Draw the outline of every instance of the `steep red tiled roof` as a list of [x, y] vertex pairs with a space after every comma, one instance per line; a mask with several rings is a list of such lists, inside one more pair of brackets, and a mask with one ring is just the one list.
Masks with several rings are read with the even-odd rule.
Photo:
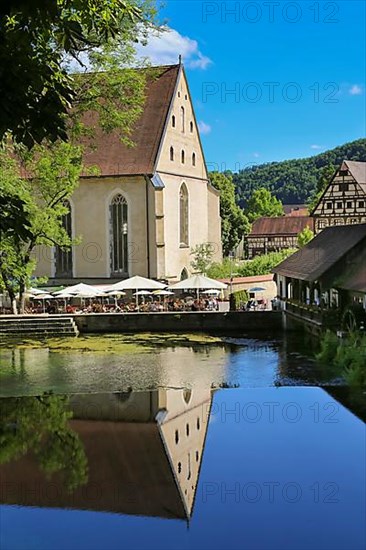
[[266, 236], [268, 235], [289, 236], [295, 236], [302, 231], [306, 226], [313, 230], [313, 219], [309, 216], [282, 216], [280, 217], [263, 217], [258, 219], [253, 223], [251, 232], [248, 237]]
[[[101, 176], [152, 174], [170, 105], [172, 100], [180, 68], [178, 65], [148, 69], [146, 89], [146, 99], [143, 112], [131, 137], [134, 147], [128, 147], [119, 140], [118, 132], [104, 133], [99, 129], [95, 129], [95, 138], [93, 142], [93, 149], [84, 155], [84, 162], [88, 165], [95, 165], [99, 167]], [[91, 125], [96, 124], [96, 119], [90, 113], [86, 122]]]
[[285, 276], [308, 281], [315, 281], [327, 271], [357, 245], [363, 241], [366, 247], [366, 224], [357, 224], [359, 225], [337, 226], [326, 228], [299, 251], [290, 256], [273, 269], [273, 272]]

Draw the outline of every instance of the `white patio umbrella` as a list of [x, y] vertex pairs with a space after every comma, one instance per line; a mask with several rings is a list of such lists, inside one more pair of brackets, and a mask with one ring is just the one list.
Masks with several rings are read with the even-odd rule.
[[166, 285], [154, 280], [145, 278], [140, 276], [135, 276], [128, 279], [116, 283], [110, 287], [110, 290], [135, 290], [136, 304], [138, 307], [138, 296], [136, 293], [141, 290], [155, 290], [162, 289], [166, 288]]
[[161, 296], [163, 296], [163, 305], [165, 311], [166, 309], [166, 297], [171, 295], [175, 295], [173, 291], [165, 290], [154, 290], [152, 294], [159, 297], [159, 301], [161, 304]]
[[105, 291], [105, 294], [108, 298], [109, 296], [114, 297], [115, 304], [116, 308], [118, 304], [117, 298], [118, 296], [122, 296], [126, 295], [126, 293], [120, 290], [115, 290], [111, 291]]
[[86, 298], [87, 297], [92, 297], [104, 295], [104, 292], [97, 288], [91, 285], [88, 285], [84, 283], [80, 283], [75, 285], [70, 286], [60, 291], [53, 293], [58, 296], [65, 294], [72, 294], [81, 297], [81, 294], [87, 294]]
[[153, 295], [162, 296], [174, 295], [174, 293], [173, 291], [165, 290], [157, 290], [152, 292]]
[[221, 290], [215, 289], [208, 289], [210, 290], [206, 290], [202, 292], [202, 294], [209, 295], [219, 295], [221, 294]]
[[43, 294], [38, 294], [36, 297], [36, 299], [40, 299], [43, 303], [43, 313], [45, 313], [45, 300], [48, 300], [56, 298], [50, 294], [45, 293]]
[[172, 290], [193, 289], [197, 291], [197, 298], [199, 295], [199, 291], [203, 289], [203, 290], [219, 289], [226, 289], [228, 285], [202, 275], [195, 275], [191, 277], [174, 284], [168, 288]]
[[143, 290], [152, 290], [165, 289], [167, 285], [161, 283], [157, 281], [139, 276], [135, 276], [128, 279], [123, 280], [111, 286], [109, 290], [132, 290], [136, 291]]

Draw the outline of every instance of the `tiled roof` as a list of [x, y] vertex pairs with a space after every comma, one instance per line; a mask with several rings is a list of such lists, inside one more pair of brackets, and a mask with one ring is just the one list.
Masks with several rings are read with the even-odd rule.
[[[154, 166], [170, 106], [179, 74], [180, 65], [157, 67], [149, 70], [147, 77], [145, 106], [142, 114], [131, 137], [134, 147], [128, 147], [120, 141], [117, 132], [104, 133], [96, 127], [93, 143], [93, 150], [89, 150], [84, 156], [84, 161], [87, 166], [99, 166], [101, 176], [154, 174]], [[90, 112], [85, 122], [89, 125], [96, 125], [96, 117]]]
[[[263, 282], [269, 282], [273, 281], [273, 274], [265, 274], [267, 275], [263, 275], [244, 277], [235, 277], [232, 279], [232, 283], [237, 284], [249, 284]], [[228, 284], [230, 283], [230, 278], [225, 278], [221, 279], [217, 279], [221, 282]]]
[[274, 268], [273, 272], [285, 276], [308, 281], [315, 281], [333, 266], [337, 262], [343, 258], [348, 252], [364, 239], [366, 247], [366, 224], [357, 224], [359, 225], [338, 226], [326, 228], [311, 241], [300, 250], [289, 257]]
[[339, 288], [357, 292], [366, 293], [366, 244], [361, 252], [355, 260], [348, 268], [343, 276], [336, 281], [335, 286]]
[[252, 230], [248, 237], [266, 236], [268, 235], [289, 236], [295, 236], [299, 233], [306, 227], [313, 229], [313, 219], [309, 216], [282, 216], [280, 217], [263, 217], [258, 219], [253, 223]]
[[352, 161], [345, 160], [344, 162], [347, 166], [351, 174], [358, 184], [361, 186], [365, 193], [366, 193], [366, 162]]

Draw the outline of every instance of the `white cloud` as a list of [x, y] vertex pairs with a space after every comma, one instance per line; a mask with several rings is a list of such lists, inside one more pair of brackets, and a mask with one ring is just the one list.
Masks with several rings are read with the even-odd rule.
[[148, 58], [153, 65], [170, 65], [178, 63], [179, 55], [182, 55], [182, 60], [188, 68], [197, 69], [205, 69], [212, 63], [211, 59], [204, 55], [199, 49], [197, 41], [185, 36], [180, 35], [177, 31], [166, 26], [162, 32], [153, 31], [151, 35], [147, 38], [147, 45], [138, 44], [136, 48], [138, 56]]
[[319, 150], [324, 148], [323, 146], [315, 144], [314, 144], [309, 147], [314, 150]]
[[198, 127], [201, 134], [206, 135], [210, 133], [212, 129], [211, 126], [202, 121], [199, 121], [198, 123]]
[[254, 152], [253, 155], [254, 158], [259, 158], [260, 157], [260, 153], [256, 152]]
[[361, 95], [362, 93], [362, 89], [360, 85], [354, 84], [349, 90], [349, 94], [352, 95]]

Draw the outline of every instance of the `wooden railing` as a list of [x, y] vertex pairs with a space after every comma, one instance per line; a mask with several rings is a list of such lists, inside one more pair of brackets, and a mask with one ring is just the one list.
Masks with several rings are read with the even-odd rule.
[[324, 327], [330, 327], [328, 328], [339, 326], [341, 315], [341, 311], [338, 309], [323, 308], [319, 306], [308, 305], [294, 300], [287, 300], [285, 304], [285, 310], [286, 312], [304, 320]]

